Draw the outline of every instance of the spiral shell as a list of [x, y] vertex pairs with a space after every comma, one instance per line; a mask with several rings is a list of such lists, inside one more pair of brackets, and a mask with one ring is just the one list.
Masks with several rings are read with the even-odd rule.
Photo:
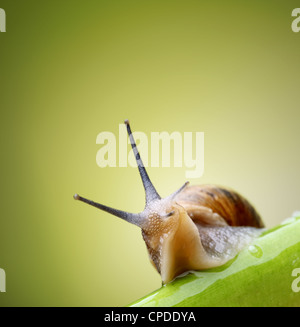
[[183, 191], [178, 194], [174, 200], [179, 204], [184, 207], [188, 214], [194, 222], [218, 226], [250, 226], [260, 228], [265, 227], [260, 216], [252, 205], [242, 196], [236, 192], [227, 188], [214, 185], [196, 185], [194, 186], [187, 186]]

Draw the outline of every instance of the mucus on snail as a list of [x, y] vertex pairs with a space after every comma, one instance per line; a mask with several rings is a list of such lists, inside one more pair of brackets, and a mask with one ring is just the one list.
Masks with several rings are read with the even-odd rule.
[[130, 141], [136, 159], [146, 196], [146, 204], [144, 210], [139, 213], [131, 213], [112, 208], [92, 201], [75, 194], [74, 199], [84, 202], [125, 220], [141, 228], [143, 238], [146, 244], [150, 260], [161, 276], [163, 283], [167, 283], [186, 271], [207, 269], [223, 265], [235, 256], [256, 237], [260, 234], [264, 225], [259, 215], [254, 208], [243, 196], [232, 190], [214, 185], [188, 186], [188, 181], [178, 190], [165, 198], [161, 198], [152, 183], [144, 166], [131, 131], [129, 121], [125, 120]]

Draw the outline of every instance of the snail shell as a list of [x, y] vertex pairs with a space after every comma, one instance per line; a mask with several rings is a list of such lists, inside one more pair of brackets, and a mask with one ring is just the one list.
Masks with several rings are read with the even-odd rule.
[[147, 247], [150, 259], [156, 269], [161, 275], [163, 283], [167, 283], [184, 272], [191, 270], [198, 270], [210, 268], [222, 265], [231, 259], [261, 233], [263, 226], [262, 220], [252, 205], [243, 197], [234, 191], [214, 185], [190, 186], [186, 183], [177, 191], [165, 198], [161, 198], [151, 182], [140, 157], [128, 121], [125, 121], [128, 133], [136, 159], [146, 195], [146, 203], [145, 208], [140, 214], [129, 213], [94, 202], [75, 194], [74, 198], [112, 214], [140, 227], [142, 231], [142, 235]]
[[262, 221], [259, 215], [251, 204], [243, 197], [233, 190], [214, 185], [201, 185], [197, 186], [189, 186], [177, 195], [175, 199], [177, 203], [183, 206], [194, 222], [201, 221], [203, 225], [206, 222], [211, 225], [220, 226], [242, 226], [263, 227]]

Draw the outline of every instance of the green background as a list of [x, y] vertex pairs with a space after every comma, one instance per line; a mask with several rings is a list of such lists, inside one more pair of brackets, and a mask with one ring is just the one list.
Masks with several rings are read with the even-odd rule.
[[[0, 3], [7, 16], [7, 33], [0, 33], [1, 179], [0, 266], [7, 274], [7, 293], [0, 293], [0, 306], [123, 306], [160, 287], [160, 277], [149, 262], [147, 251], [138, 228], [103, 212], [74, 201], [72, 195], [76, 193], [117, 208], [134, 212], [142, 211], [144, 204], [144, 194], [138, 171], [133, 168], [99, 168], [96, 163], [96, 136], [104, 130], [118, 134], [119, 123], [130, 118], [133, 130], [145, 132], [149, 136], [152, 131], [205, 132], [205, 173], [200, 179], [190, 180], [192, 184], [215, 183], [232, 187], [247, 197], [262, 215], [267, 227], [274, 226], [300, 208], [299, 173], [300, 160], [299, 145], [300, 102], [299, 98], [300, 48], [300, 33], [291, 32], [292, 10], [300, 6], [298, 1], [167, 1], [113, 1], [4, 1]], [[166, 196], [184, 183], [186, 167], [178, 168], [149, 168], [148, 172], [161, 195]]]

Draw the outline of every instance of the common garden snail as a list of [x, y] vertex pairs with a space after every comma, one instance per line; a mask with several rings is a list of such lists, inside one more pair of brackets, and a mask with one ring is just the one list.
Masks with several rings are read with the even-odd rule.
[[213, 185], [188, 186], [188, 181], [177, 191], [165, 198], [161, 198], [152, 183], [143, 164], [132, 134], [129, 121], [125, 120], [127, 130], [146, 194], [146, 204], [144, 210], [139, 213], [131, 213], [112, 208], [92, 201], [75, 194], [74, 199], [79, 200], [100, 209], [140, 227], [142, 231], [142, 235], [147, 247], [151, 262], [161, 275], [163, 283], [168, 283], [177, 276], [189, 270], [200, 270], [219, 266], [231, 259], [243, 248], [262, 232], [263, 224], [260, 216], [249, 202], [243, 197], [234, 191]]

